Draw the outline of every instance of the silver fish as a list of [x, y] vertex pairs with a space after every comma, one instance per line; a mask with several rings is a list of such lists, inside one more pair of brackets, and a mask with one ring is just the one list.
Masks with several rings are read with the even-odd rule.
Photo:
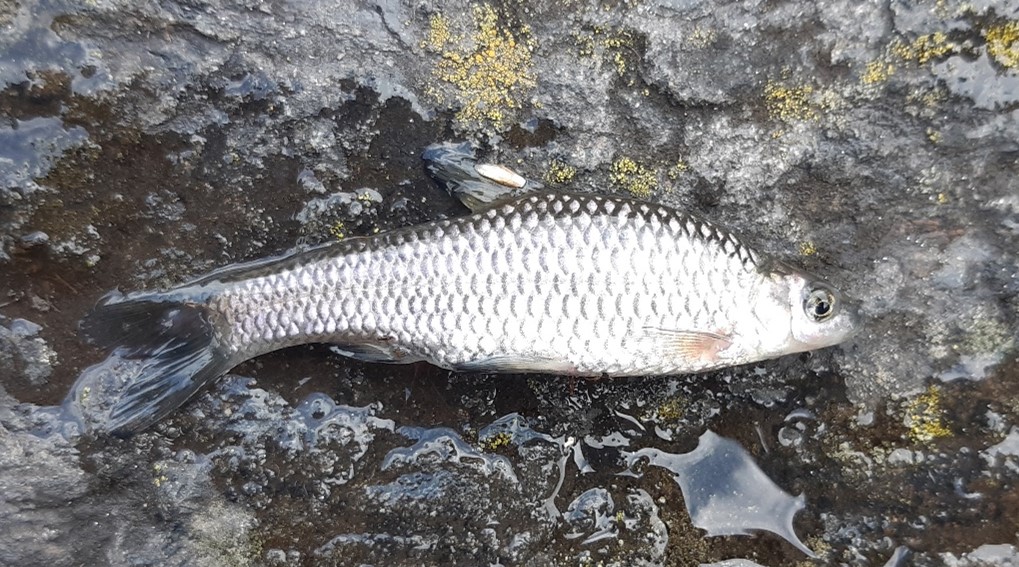
[[[333, 343], [346, 355], [365, 361], [400, 363], [426, 361], [443, 368], [467, 371], [542, 372], [580, 376], [622, 376], [694, 373], [842, 343], [859, 328], [856, 307], [830, 285], [807, 273], [762, 256], [730, 232], [688, 214], [659, 205], [617, 197], [540, 191], [492, 204], [475, 203], [476, 213], [347, 240], [281, 257], [226, 267], [169, 291], [108, 295], [81, 324], [86, 337], [127, 357], [149, 359], [147, 372], [128, 388], [111, 413], [112, 430], [132, 433], [174, 410], [201, 387], [243, 361], [280, 348], [307, 343]], [[455, 170], [484, 187], [484, 180], [467, 167]]]

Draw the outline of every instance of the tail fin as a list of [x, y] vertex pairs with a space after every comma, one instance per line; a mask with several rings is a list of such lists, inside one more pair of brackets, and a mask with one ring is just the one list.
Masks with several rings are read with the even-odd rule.
[[179, 407], [205, 384], [214, 380], [230, 368], [229, 360], [220, 347], [215, 330], [204, 304], [184, 301], [173, 295], [149, 294], [126, 295], [113, 291], [103, 298], [96, 307], [81, 323], [81, 331], [89, 342], [115, 351], [122, 358], [145, 359], [145, 371], [137, 380], [127, 386], [110, 412], [107, 428], [113, 434], [128, 435], [144, 429]]

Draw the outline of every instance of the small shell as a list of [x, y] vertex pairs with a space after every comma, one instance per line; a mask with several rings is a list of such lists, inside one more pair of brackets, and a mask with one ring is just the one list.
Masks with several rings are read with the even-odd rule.
[[522, 188], [526, 183], [526, 179], [520, 175], [506, 167], [501, 165], [484, 163], [475, 165], [475, 169], [478, 174], [490, 180], [505, 186], [516, 188]]

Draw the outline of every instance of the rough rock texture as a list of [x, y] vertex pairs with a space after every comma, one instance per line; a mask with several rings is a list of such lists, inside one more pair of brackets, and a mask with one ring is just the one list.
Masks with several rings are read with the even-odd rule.
[[[793, 565], [807, 556], [776, 533], [706, 537], [691, 518], [673, 472], [626, 456], [649, 450], [688, 455], [706, 430], [739, 443], [786, 498], [804, 495], [793, 530], [823, 563], [971, 565], [1015, 562], [1019, 423], [1019, 189], [1019, 7], [999, 2], [860, 2], [851, 0], [721, 3], [696, 1], [376, 2], [83, 2], [0, 1], [0, 341], [0, 564], [316, 565], [320, 564], [695, 565], [739, 557], [764, 565]], [[77, 339], [76, 321], [108, 289], [160, 288], [227, 263], [280, 253], [290, 248], [465, 212], [425, 178], [417, 155], [426, 144], [448, 139], [472, 139], [484, 156], [554, 187], [634, 195], [683, 207], [736, 230], [758, 246], [818, 272], [864, 302], [865, 331], [842, 347], [699, 376], [582, 382], [551, 376], [485, 376], [351, 362], [322, 347], [293, 348], [244, 365], [151, 431], [122, 441], [86, 430], [129, 373], [116, 359], [95, 367], [63, 403], [78, 375], [106, 357]]]

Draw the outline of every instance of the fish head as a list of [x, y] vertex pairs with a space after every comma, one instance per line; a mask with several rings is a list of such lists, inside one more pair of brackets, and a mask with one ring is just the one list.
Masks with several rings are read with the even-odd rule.
[[753, 299], [752, 316], [754, 323], [747, 328], [754, 328], [752, 343], [747, 349], [753, 358], [767, 358], [828, 347], [845, 341], [859, 331], [861, 324], [858, 304], [819, 277], [777, 261], [770, 261], [762, 271], [764, 281], [761, 290]]
[[789, 334], [787, 338], [788, 352], [799, 352], [817, 349], [842, 343], [858, 332], [861, 326], [861, 318], [858, 304], [847, 297], [834, 287], [816, 276], [799, 270], [793, 269], [776, 276], [779, 280], [779, 298], [784, 295], [785, 309], [789, 314]]

